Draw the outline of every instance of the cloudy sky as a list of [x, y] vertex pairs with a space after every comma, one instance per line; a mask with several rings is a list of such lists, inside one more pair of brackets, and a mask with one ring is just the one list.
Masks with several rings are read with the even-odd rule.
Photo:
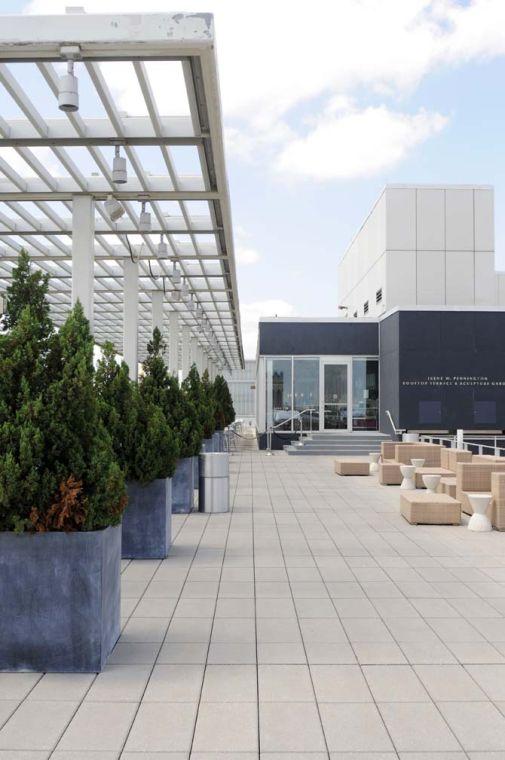
[[[385, 182], [441, 182], [494, 184], [496, 193], [497, 263], [505, 269], [505, 223], [502, 212], [505, 205], [505, 0], [253, 0], [177, 0], [174, 4], [161, 0], [1, 0], [2, 12], [62, 13], [67, 5], [83, 5], [87, 12], [122, 11], [207, 11], [214, 12], [236, 243], [242, 319], [246, 355], [255, 356], [257, 318], [262, 315], [334, 316], [337, 312], [337, 263]], [[135, 96], [124, 81], [115, 83], [125, 110], [135, 113]], [[179, 93], [176, 83], [166, 89], [167, 109], [176, 113]]]

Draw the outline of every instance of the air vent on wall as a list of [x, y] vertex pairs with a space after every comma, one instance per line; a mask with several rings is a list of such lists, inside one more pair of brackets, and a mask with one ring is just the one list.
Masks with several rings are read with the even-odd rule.
[[382, 300], [382, 288], [379, 288], [376, 292], [376, 302], [377, 304], [381, 302]]
[[367, 300], [364, 304], [363, 311], [364, 309], [364, 314], [367, 314], [369, 310], [369, 303]]

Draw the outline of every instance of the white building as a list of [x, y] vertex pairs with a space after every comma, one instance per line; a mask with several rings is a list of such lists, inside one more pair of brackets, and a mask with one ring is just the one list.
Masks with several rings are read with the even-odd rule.
[[494, 250], [494, 192], [491, 186], [443, 186], [387, 185], [340, 261], [338, 271], [338, 289], [339, 305], [347, 307], [347, 317], [376, 317], [395, 307], [418, 306], [505, 306], [505, 275], [495, 271]]

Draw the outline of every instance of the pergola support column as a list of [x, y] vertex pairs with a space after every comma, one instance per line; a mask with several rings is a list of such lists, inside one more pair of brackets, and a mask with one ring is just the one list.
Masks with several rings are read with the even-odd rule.
[[190, 341], [190, 368], [194, 363], [198, 367], [198, 342], [196, 337], [192, 337]]
[[123, 346], [123, 357], [129, 368], [129, 375], [132, 380], [137, 380], [138, 376], [138, 324], [139, 302], [139, 280], [138, 263], [126, 258], [123, 265], [124, 283]]
[[154, 331], [157, 327], [163, 337], [163, 303], [164, 293], [160, 290], [153, 290], [151, 293], [152, 326], [152, 331]]
[[179, 329], [179, 314], [175, 311], [171, 311], [169, 314], [169, 370], [172, 375], [177, 376], [178, 374], [178, 351]]
[[182, 375], [182, 379], [185, 379], [189, 373], [190, 366], [190, 338], [191, 334], [189, 326], [183, 326], [181, 331], [182, 349], [182, 358], [181, 365]]
[[82, 305], [84, 314], [90, 323], [91, 330], [93, 330], [94, 274], [94, 237], [95, 231], [94, 208], [94, 202], [91, 195], [73, 196], [72, 211], [72, 307], [79, 301]]

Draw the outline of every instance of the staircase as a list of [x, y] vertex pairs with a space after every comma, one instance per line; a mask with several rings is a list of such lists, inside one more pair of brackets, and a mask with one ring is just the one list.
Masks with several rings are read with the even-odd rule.
[[353, 432], [329, 431], [327, 432], [313, 433], [296, 443], [284, 446], [284, 450], [290, 455], [300, 456], [305, 455], [348, 456], [364, 457], [371, 452], [380, 452], [380, 445], [382, 441], [391, 441], [390, 436], [377, 432]]

